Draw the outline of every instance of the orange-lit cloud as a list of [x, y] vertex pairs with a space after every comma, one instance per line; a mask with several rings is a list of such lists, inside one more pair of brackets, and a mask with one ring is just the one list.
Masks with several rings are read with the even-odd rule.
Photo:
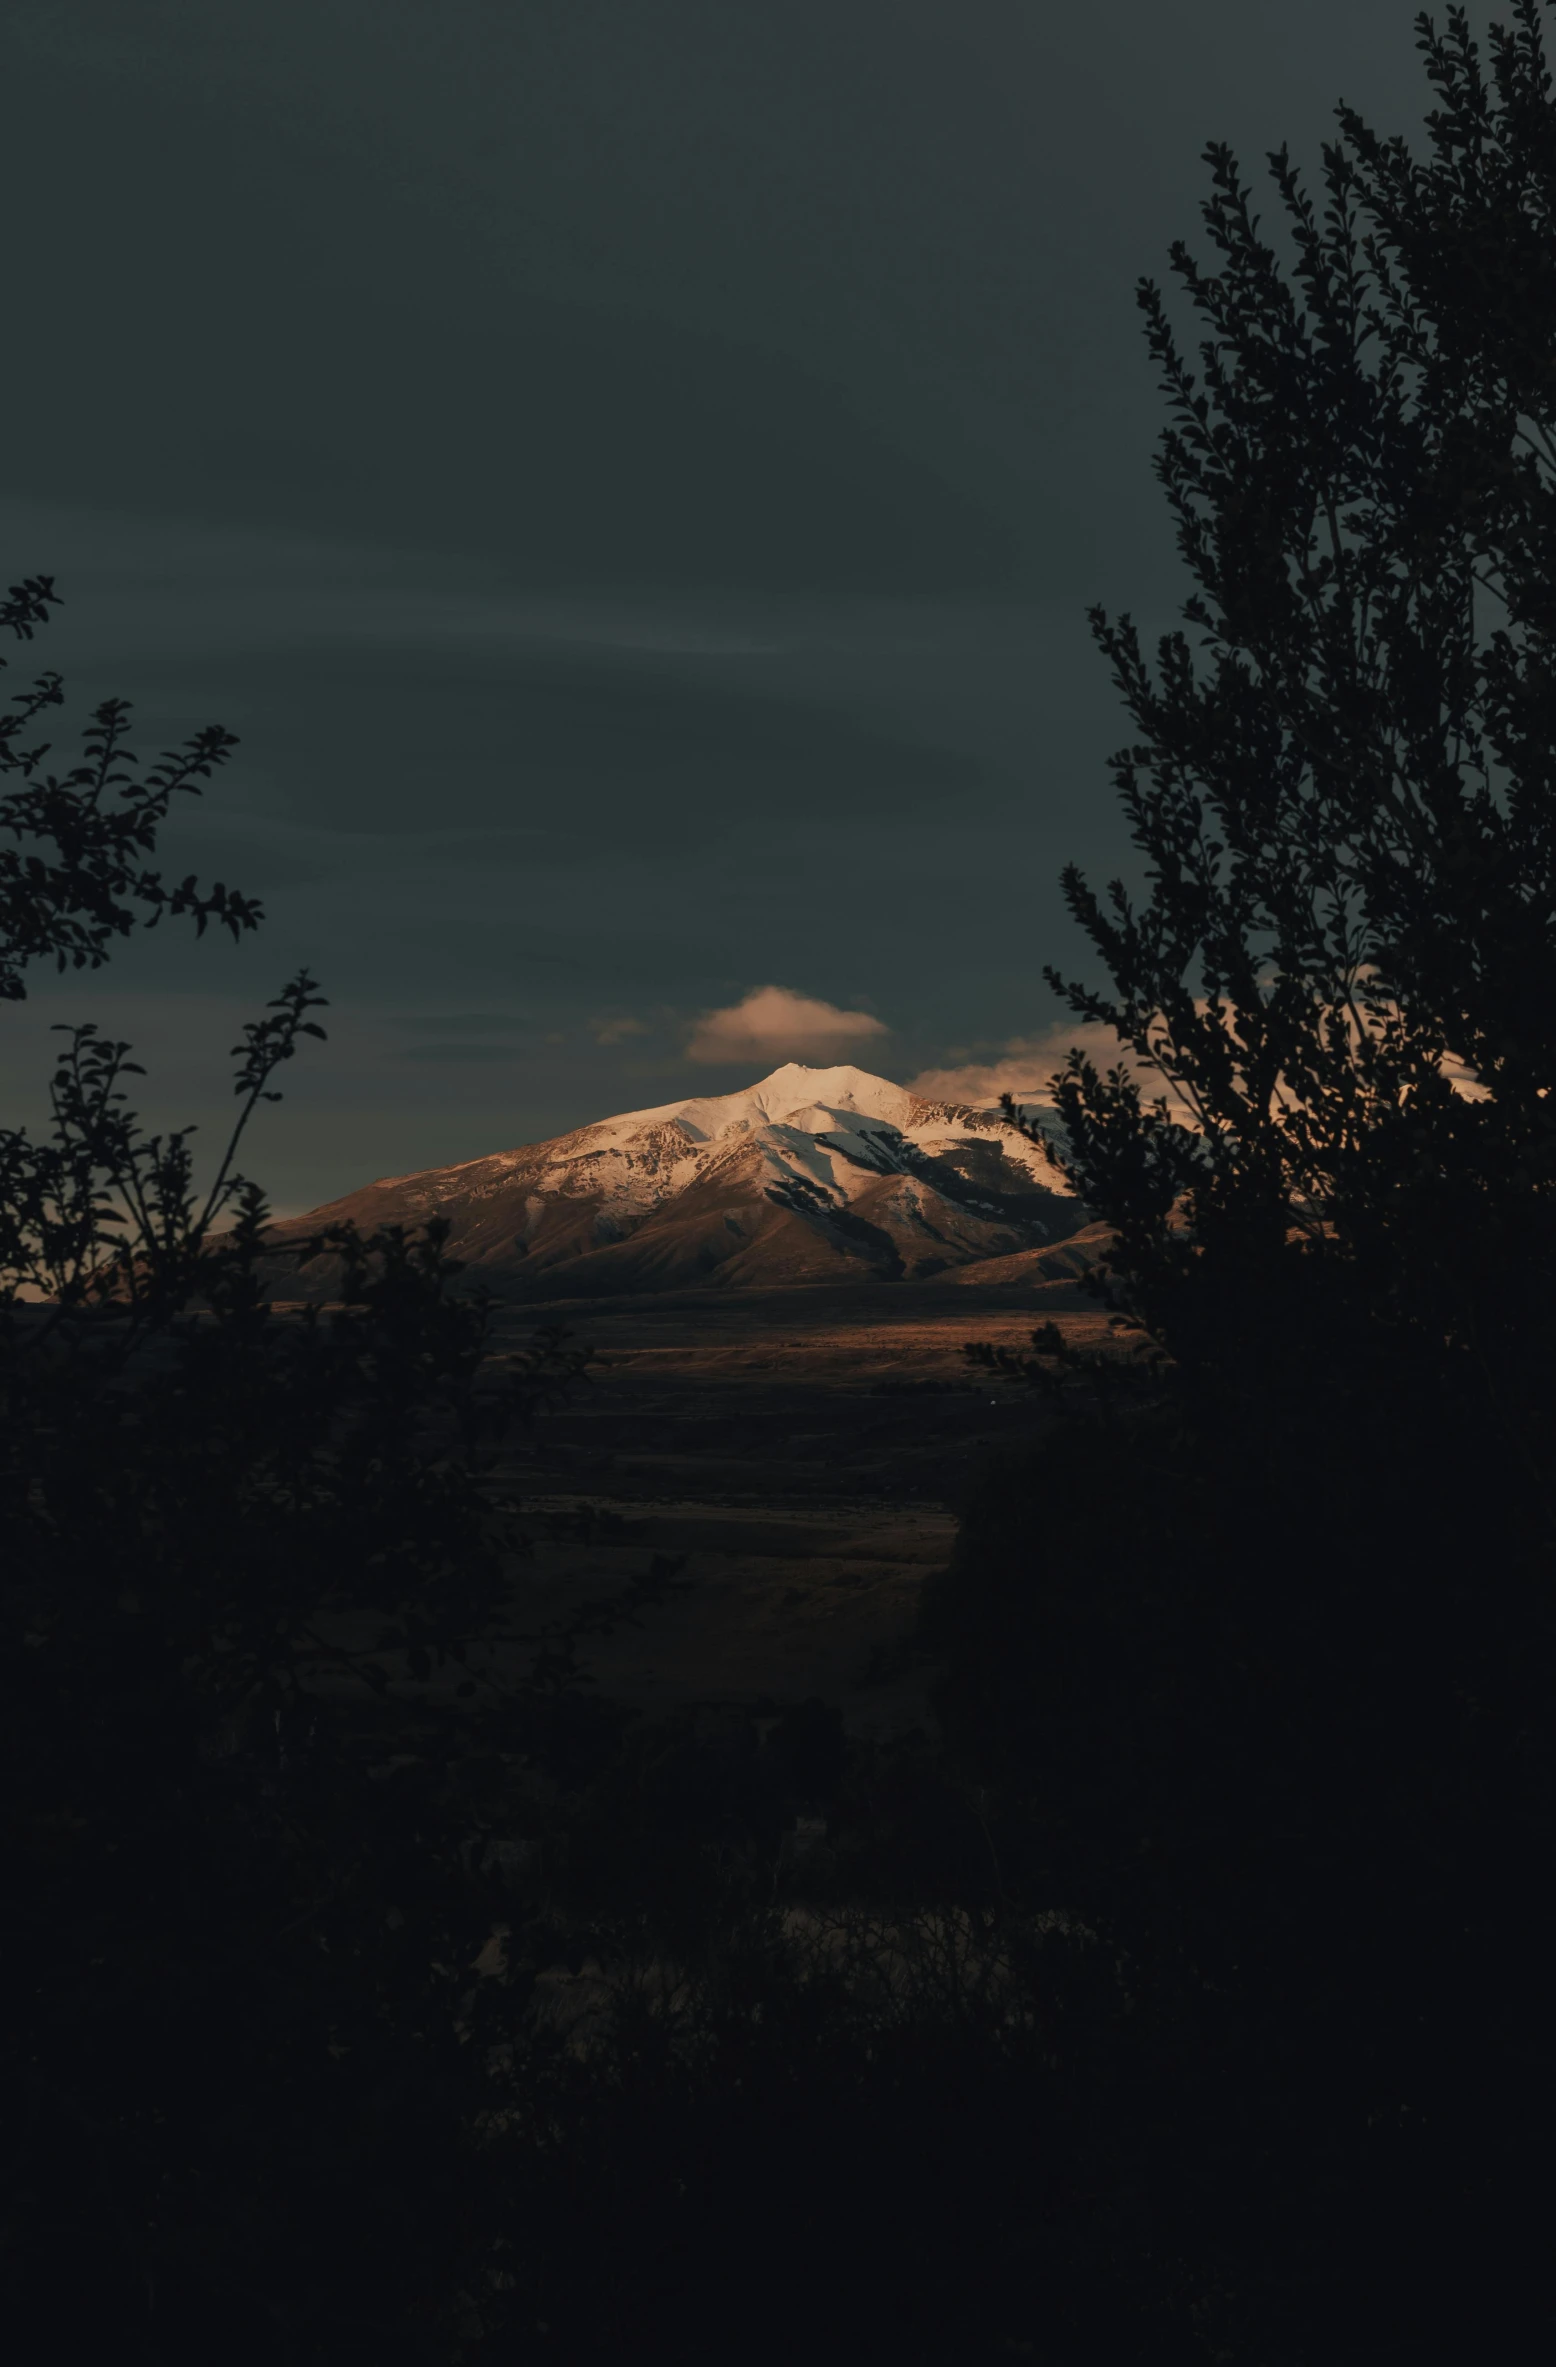
[[774, 984], [753, 989], [737, 1004], [705, 1014], [697, 1021], [686, 1047], [687, 1058], [701, 1064], [728, 1065], [752, 1061], [804, 1060], [826, 1064], [836, 1062], [848, 1048], [891, 1033], [886, 1024], [866, 1011], [846, 1011]]
[[[964, 1102], [976, 1107], [989, 1106], [1006, 1093], [1025, 1106], [1052, 1106], [1049, 1079], [1065, 1065], [1071, 1047], [1078, 1047], [1101, 1072], [1121, 1067], [1137, 1078], [1148, 1101], [1164, 1095], [1170, 1115], [1188, 1124], [1194, 1122], [1187, 1102], [1166, 1076], [1145, 1062], [1104, 1025], [1063, 1021], [1034, 1036], [1013, 1038], [991, 1059], [927, 1069], [908, 1081], [908, 1089], [928, 1099]], [[1443, 1072], [1456, 1091], [1467, 1100], [1484, 1099], [1486, 1091], [1463, 1061], [1451, 1054], [1444, 1057]], [[1290, 1104], [1290, 1095], [1278, 1089], [1277, 1100]]]
[[594, 1031], [595, 1041], [603, 1047], [609, 1047], [627, 1039], [642, 1036], [649, 1032], [646, 1023], [637, 1018], [629, 1016], [602, 1021], [596, 1024]]
[[1141, 1065], [1110, 1029], [1091, 1022], [1060, 1022], [1036, 1035], [1012, 1038], [993, 1059], [925, 1070], [909, 1081], [909, 1089], [927, 1099], [963, 1102], [976, 1107], [995, 1102], [1006, 1092], [1027, 1106], [1051, 1104], [1048, 1080], [1064, 1066], [1071, 1046], [1077, 1046], [1103, 1071], [1122, 1065], [1139, 1070]]

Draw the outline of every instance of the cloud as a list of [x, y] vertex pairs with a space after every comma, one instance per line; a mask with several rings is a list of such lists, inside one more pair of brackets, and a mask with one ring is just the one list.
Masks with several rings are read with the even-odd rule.
[[[993, 1058], [927, 1069], [907, 1081], [907, 1089], [926, 1099], [965, 1103], [974, 1107], [991, 1107], [1006, 1093], [1025, 1107], [1052, 1107], [1049, 1079], [1065, 1066], [1071, 1046], [1078, 1047], [1102, 1073], [1120, 1067], [1136, 1077], [1148, 1102], [1165, 1095], [1170, 1116], [1180, 1123], [1195, 1124], [1188, 1101], [1161, 1072], [1145, 1063], [1108, 1028], [1094, 1022], [1060, 1022], [1033, 1036], [1011, 1038]], [[1487, 1092], [1460, 1058], [1448, 1053], [1441, 1064], [1448, 1081], [1464, 1099], [1483, 1099]]]
[[908, 1089], [927, 1099], [962, 1102], [977, 1107], [994, 1104], [1006, 1091], [1026, 1106], [1051, 1106], [1049, 1079], [1064, 1066], [1071, 1046], [1077, 1046], [1103, 1071], [1122, 1064], [1139, 1067], [1111, 1030], [1094, 1022], [1060, 1022], [1036, 1035], [1011, 1038], [991, 1060], [927, 1069], [910, 1080]]
[[688, 1060], [705, 1065], [732, 1065], [747, 1062], [792, 1059], [834, 1062], [847, 1047], [891, 1033], [884, 1022], [863, 1011], [846, 1011], [824, 1001], [803, 996], [783, 987], [768, 985], [751, 990], [738, 1004], [704, 1014], [696, 1023], [686, 1048]]
[[609, 1047], [627, 1039], [646, 1035], [649, 1031], [646, 1022], [630, 1016], [599, 1022], [593, 1030], [596, 1043], [603, 1047]]

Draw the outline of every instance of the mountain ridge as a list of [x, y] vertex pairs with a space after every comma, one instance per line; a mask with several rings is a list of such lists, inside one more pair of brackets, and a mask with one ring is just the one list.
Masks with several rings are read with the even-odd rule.
[[[499, 1296], [522, 1298], [665, 1290], [701, 1284], [739, 1287], [866, 1278], [910, 1279], [1050, 1245], [1079, 1231], [1089, 1220], [1036, 1147], [1000, 1114], [924, 1097], [853, 1066], [814, 1069], [789, 1062], [748, 1088], [618, 1114], [543, 1142], [375, 1182], [267, 1231], [277, 1252], [291, 1248], [333, 1222], [352, 1221], [364, 1229], [447, 1218], [450, 1253]], [[319, 1256], [294, 1269], [298, 1296], [326, 1295], [339, 1266]]]

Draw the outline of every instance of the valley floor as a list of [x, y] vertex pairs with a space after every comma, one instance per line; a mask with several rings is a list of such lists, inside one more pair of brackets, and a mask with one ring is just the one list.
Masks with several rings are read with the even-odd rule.
[[612, 1591], [663, 1554], [683, 1564], [671, 1598], [587, 1649], [583, 1661], [603, 1692], [652, 1713], [711, 1699], [759, 1707], [818, 1696], [840, 1707], [852, 1730], [881, 1734], [923, 1721], [930, 1673], [912, 1641], [923, 1582], [949, 1558], [962, 1491], [984, 1457], [1036, 1436], [1046, 1417], [1026, 1386], [975, 1371], [962, 1351], [974, 1339], [1024, 1347], [1035, 1323], [1052, 1318], [1074, 1340], [1105, 1337], [1106, 1318], [1067, 1285], [1023, 1283], [1003, 1290], [879, 1284], [748, 1293], [720, 1291], [531, 1307], [499, 1318], [498, 1347], [519, 1344], [539, 1321], [563, 1324], [599, 1353], [588, 1384], [544, 1425], [522, 1477], [536, 1547], [520, 1578], [518, 1610], [526, 1625]]

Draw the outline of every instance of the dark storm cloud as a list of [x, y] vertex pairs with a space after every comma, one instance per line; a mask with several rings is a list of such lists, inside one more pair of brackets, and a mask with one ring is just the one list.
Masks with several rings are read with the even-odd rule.
[[1342, 91], [1387, 130], [1420, 122], [1407, 0], [1113, 0], [655, 0], [13, 0], [0, 29], [13, 218], [0, 517], [8, 574], [53, 568], [71, 604], [35, 652], [86, 698], [131, 695], [145, 746], [219, 717], [242, 736], [240, 760], [170, 832], [169, 865], [238, 880], [270, 908], [257, 943], [142, 941], [99, 978], [46, 982], [0, 1040], [7, 1108], [32, 1110], [52, 1019], [98, 1017], [156, 1052], [160, 1122], [225, 1120], [232, 1029], [300, 961], [326, 979], [330, 1044], [289, 1072], [264, 1171], [290, 1204], [688, 1091], [687, 1023], [767, 985], [886, 1020], [895, 1072], [990, 1057], [1053, 1021], [1041, 963], [1073, 958], [1055, 876], [1071, 855], [1107, 873], [1125, 854], [1105, 765], [1122, 723], [1083, 620], [1092, 599], [1169, 622], [1176, 562], [1148, 464], [1159, 411], [1132, 304], [1132, 281], [1194, 227], [1206, 137], [1229, 136], [1251, 163], [1284, 136], [1311, 159]]

